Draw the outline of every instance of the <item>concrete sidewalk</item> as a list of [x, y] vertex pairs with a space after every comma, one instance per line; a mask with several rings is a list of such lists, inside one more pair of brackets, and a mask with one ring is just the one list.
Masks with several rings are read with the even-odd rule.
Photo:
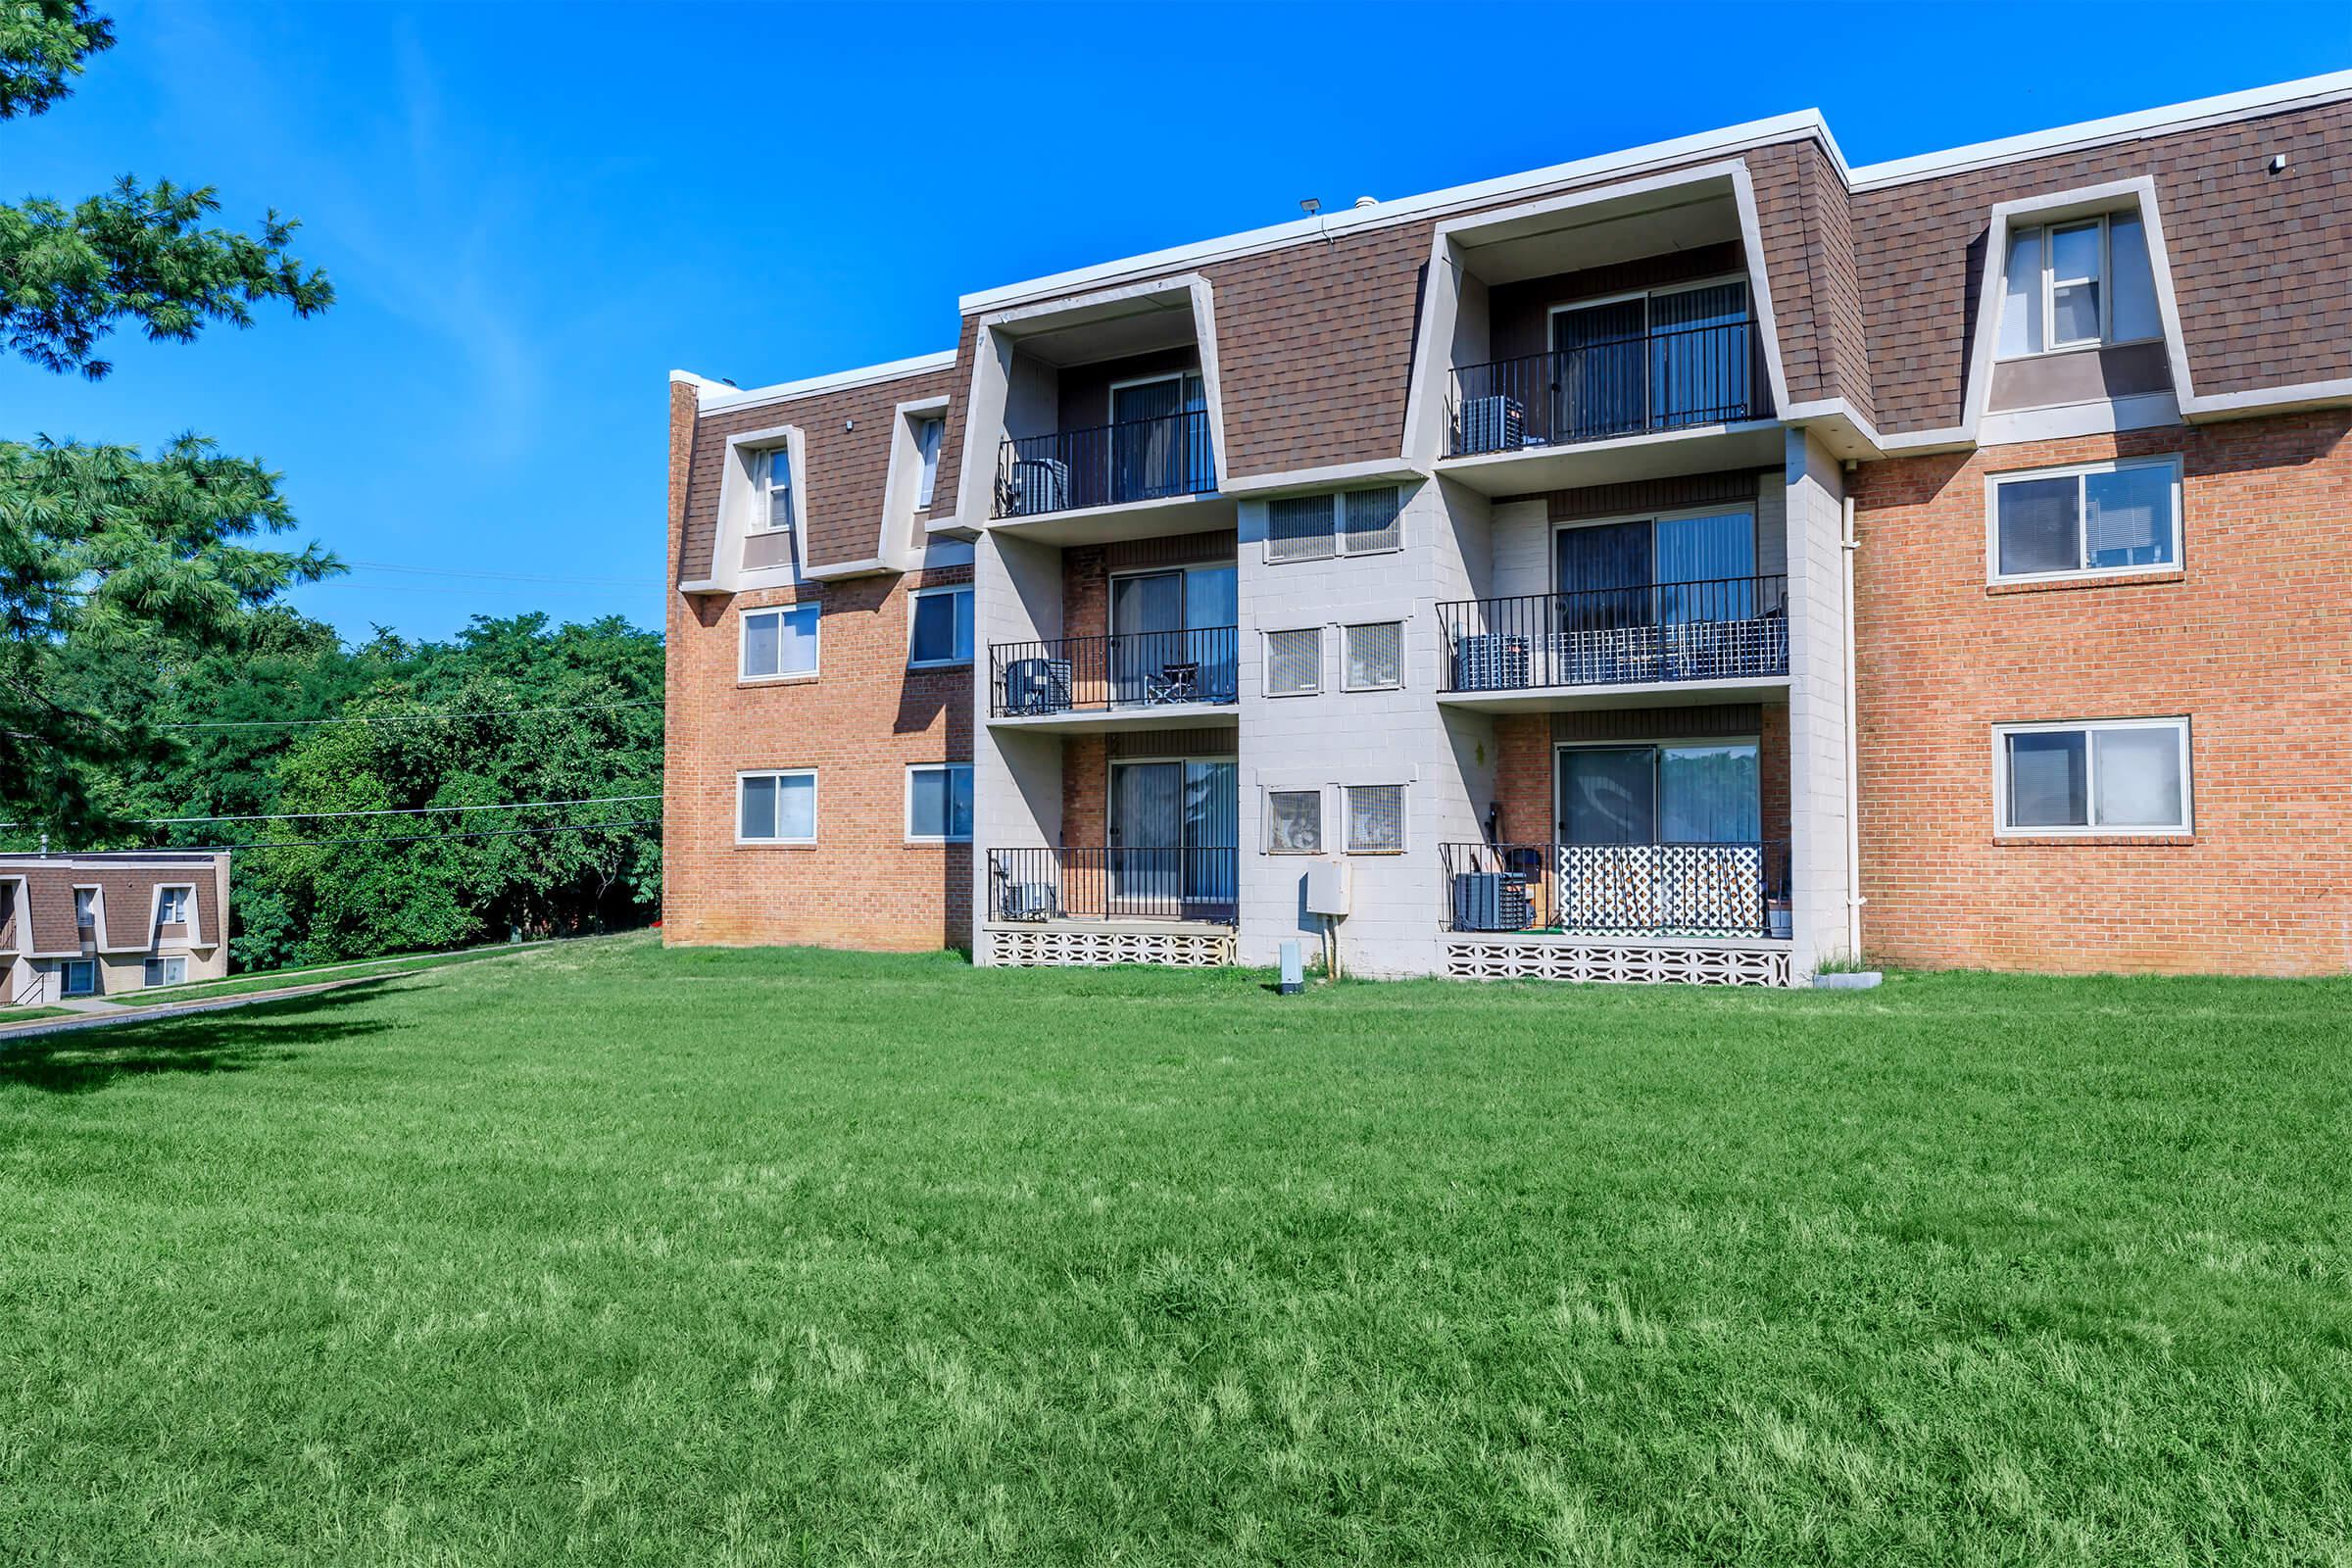
[[359, 976], [308, 985], [211, 999], [197, 999], [137, 1008], [98, 1003], [92, 1010], [75, 1009], [77, 1016], [41, 1018], [11, 1025], [0, 1023], [0, 1049], [15, 1041], [67, 1032], [187, 1016], [334, 991], [433, 972], [427, 969], [369, 976]]

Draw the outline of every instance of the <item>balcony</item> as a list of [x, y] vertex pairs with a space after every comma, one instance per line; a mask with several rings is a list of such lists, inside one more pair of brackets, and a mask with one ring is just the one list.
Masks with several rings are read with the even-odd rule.
[[1216, 483], [1209, 416], [1204, 409], [1043, 435], [1005, 439], [1002, 444], [992, 517], [1002, 522], [1098, 509], [1178, 501], [1214, 492]]
[[1234, 847], [1150, 848], [1056, 846], [989, 850], [988, 918], [998, 922], [1042, 924], [1080, 921], [1148, 921], [1233, 925], [1238, 912], [1238, 852]]
[[1774, 416], [1758, 324], [1752, 319], [1662, 329], [1498, 362], [1459, 367], [1447, 376], [1444, 458], [1463, 461], [1462, 480], [1494, 494], [1637, 479], [1673, 471], [1766, 464], [1779, 459], [1778, 434], [1758, 426]]
[[1124, 727], [1133, 722], [1231, 722], [1238, 698], [1236, 626], [1213, 627], [990, 645], [991, 721], [1027, 722], [1079, 730]]
[[1549, 706], [1540, 696], [1615, 689], [1628, 696], [1654, 699], [1682, 687], [1715, 701], [1730, 691], [1780, 687], [1789, 672], [1787, 576], [1769, 575], [1443, 603], [1437, 607], [1447, 653], [1440, 676], [1441, 697], [1464, 699], [1462, 706], [1528, 709]]
[[1446, 930], [1457, 933], [1538, 933], [1595, 937], [1752, 939], [1785, 940], [1790, 936], [1790, 856], [1786, 841], [1727, 843], [1570, 844], [1446, 844], [1440, 847], [1446, 892]]

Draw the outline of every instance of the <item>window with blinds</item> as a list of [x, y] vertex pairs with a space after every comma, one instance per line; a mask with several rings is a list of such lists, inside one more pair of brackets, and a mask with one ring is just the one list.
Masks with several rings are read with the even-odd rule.
[[1394, 550], [1400, 547], [1399, 493], [1396, 486], [1378, 489], [1348, 492], [1343, 498], [1345, 515], [1342, 546], [1345, 553], [1352, 555]]
[[1344, 630], [1345, 665], [1345, 690], [1355, 691], [1393, 689], [1402, 685], [1401, 657], [1401, 621], [1348, 625]]
[[1312, 695], [1320, 690], [1321, 662], [1320, 628], [1295, 630], [1268, 632], [1265, 637], [1266, 668], [1265, 690], [1268, 696]]
[[1334, 524], [1335, 497], [1328, 495], [1282, 498], [1270, 501], [1266, 558], [1270, 563], [1329, 558], [1334, 552]]
[[1404, 849], [1403, 808], [1405, 786], [1398, 784], [1347, 786], [1347, 849], [1348, 854], [1376, 854], [1398, 853]]
[[1321, 827], [1322, 793], [1318, 790], [1280, 790], [1267, 792], [1267, 849], [1270, 854], [1317, 855], [1322, 852]]
[[1396, 486], [1335, 494], [1282, 498], [1269, 502], [1266, 561], [1275, 563], [1327, 559], [1337, 554], [1353, 555], [1378, 553], [1401, 548], [1400, 492]]

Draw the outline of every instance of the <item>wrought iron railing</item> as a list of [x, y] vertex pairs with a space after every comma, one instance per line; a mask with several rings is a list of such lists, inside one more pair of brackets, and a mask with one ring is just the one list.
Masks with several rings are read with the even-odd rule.
[[1002, 442], [993, 516], [1006, 518], [1190, 495], [1215, 489], [1215, 474], [1207, 411], [1197, 411]]
[[1234, 924], [1238, 908], [1238, 851], [1232, 847], [1132, 848], [1113, 846], [1060, 846], [989, 850], [989, 917], [1002, 921], [1102, 918], [1148, 918]]
[[1045, 640], [990, 645], [992, 716], [1045, 716], [1065, 712], [1200, 704], [1228, 705], [1237, 702], [1237, 628], [1222, 627]]
[[1446, 603], [1437, 606], [1446, 651], [1440, 690], [1447, 692], [1508, 691], [1530, 688], [1770, 677], [1788, 673], [1788, 578], [1778, 574]]
[[1726, 843], [1581, 844], [1445, 844], [1440, 847], [1446, 895], [1446, 929], [1458, 932], [1543, 931], [1592, 935], [1788, 938], [1789, 931], [1789, 845], [1784, 840]]
[[1772, 405], [1756, 324], [1753, 320], [1667, 329], [1500, 362], [1457, 368], [1448, 377], [1447, 457], [1601, 440], [1766, 417]]

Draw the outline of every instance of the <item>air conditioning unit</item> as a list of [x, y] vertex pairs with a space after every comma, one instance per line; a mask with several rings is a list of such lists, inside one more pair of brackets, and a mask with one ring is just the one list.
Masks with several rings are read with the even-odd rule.
[[1051, 917], [1056, 912], [1056, 900], [1054, 883], [1015, 883], [1005, 886], [1003, 904], [1003, 918], [1009, 920], [1025, 920], [1042, 921]]
[[1033, 658], [1014, 661], [1005, 667], [1004, 701], [1007, 715], [1033, 715], [1065, 712], [1072, 707], [1072, 666], [1070, 661]]
[[1454, 929], [1470, 931], [1514, 931], [1526, 929], [1532, 922], [1532, 904], [1527, 883], [1522, 877], [1498, 872], [1456, 873], [1453, 886]]
[[1025, 516], [1064, 510], [1069, 508], [1070, 481], [1068, 465], [1055, 458], [1017, 459], [1010, 467], [1011, 516]]
[[1457, 416], [1456, 456], [1514, 450], [1526, 444], [1524, 408], [1518, 399], [1498, 394], [1465, 399]]
[[1517, 634], [1486, 633], [1462, 637], [1456, 643], [1454, 652], [1453, 690], [1461, 691], [1522, 690], [1531, 684], [1528, 638]]

